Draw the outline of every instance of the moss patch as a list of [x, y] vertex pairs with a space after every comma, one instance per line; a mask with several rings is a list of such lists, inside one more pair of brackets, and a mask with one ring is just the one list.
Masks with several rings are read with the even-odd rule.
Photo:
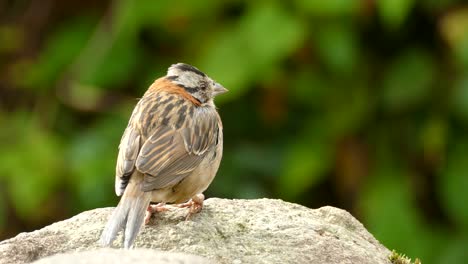
[[413, 263], [410, 258], [409, 258], [403, 254], [398, 253], [394, 250], [393, 250], [389, 257], [389, 260], [394, 264], [422, 264], [420, 260], [417, 257]]

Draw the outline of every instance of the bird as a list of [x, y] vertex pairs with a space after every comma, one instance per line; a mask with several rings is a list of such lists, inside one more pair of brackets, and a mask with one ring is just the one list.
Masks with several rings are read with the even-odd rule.
[[216, 96], [227, 92], [228, 90], [195, 67], [184, 63], [175, 63], [168, 68], [166, 76], [156, 79], [136, 105], [120, 141], [115, 174], [115, 191], [118, 196], [122, 196], [117, 206], [112, 213], [101, 235], [100, 242], [102, 246], [111, 247], [118, 233], [123, 229], [123, 248], [131, 248], [143, 224], [148, 224], [153, 213], [169, 210], [165, 204], [174, 204], [179, 207], [188, 207], [187, 219], [202, 209], [204, 197], [203, 193], [214, 179], [221, 162], [223, 149], [223, 126], [213, 100]]

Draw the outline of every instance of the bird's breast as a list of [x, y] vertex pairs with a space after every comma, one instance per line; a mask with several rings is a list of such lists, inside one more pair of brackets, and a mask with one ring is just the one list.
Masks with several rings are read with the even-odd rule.
[[188, 200], [197, 194], [201, 193], [206, 190], [213, 180], [218, 170], [222, 157], [223, 143], [221, 134], [221, 138], [218, 140], [218, 144], [208, 152], [200, 164], [190, 175], [186, 177], [180, 182], [172, 186], [171, 186], [162, 189], [152, 190], [152, 202], [181, 203]]

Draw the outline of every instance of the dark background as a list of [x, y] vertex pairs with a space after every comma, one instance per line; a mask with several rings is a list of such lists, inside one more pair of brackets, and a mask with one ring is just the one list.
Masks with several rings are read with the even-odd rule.
[[216, 101], [225, 126], [225, 146], [224, 157], [217, 177], [206, 193], [208, 197], [241, 198], [277, 198], [315, 208], [326, 205], [336, 206], [350, 211], [387, 247], [422, 259], [423, 263], [468, 263], [468, 2], [452, 0], [398, 0], [256, 1], [226, 0], [188, 1], [122, 0], [118, 1], [0, 0], [0, 240], [24, 231], [30, 231], [89, 209], [117, 205], [113, 187], [115, 163], [119, 141], [134, 105], [154, 79], [164, 74], [171, 63], [182, 62], [193, 64], [229, 89], [230, 93], [218, 97]]

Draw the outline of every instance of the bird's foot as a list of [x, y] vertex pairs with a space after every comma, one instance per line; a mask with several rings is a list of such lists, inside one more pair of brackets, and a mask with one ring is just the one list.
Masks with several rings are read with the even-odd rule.
[[203, 206], [203, 202], [205, 198], [205, 196], [204, 195], [200, 193], [191, 198], [189, 201], [181, 204], [176, 205], [181, 208], [189, 208], [188, 213], [186, 217], [186, 221], [190, 219], [191, 216], [201, 211]]
[[159, 203], [157, 204], [150, 204], [147, 209], [145, 216], [145, 220], [144, 221], [146, 225], [150, 223], [151, 218], [155, 213], [160, 212], [168, 211], [169, 210], [166, 206], [165, 203]]

